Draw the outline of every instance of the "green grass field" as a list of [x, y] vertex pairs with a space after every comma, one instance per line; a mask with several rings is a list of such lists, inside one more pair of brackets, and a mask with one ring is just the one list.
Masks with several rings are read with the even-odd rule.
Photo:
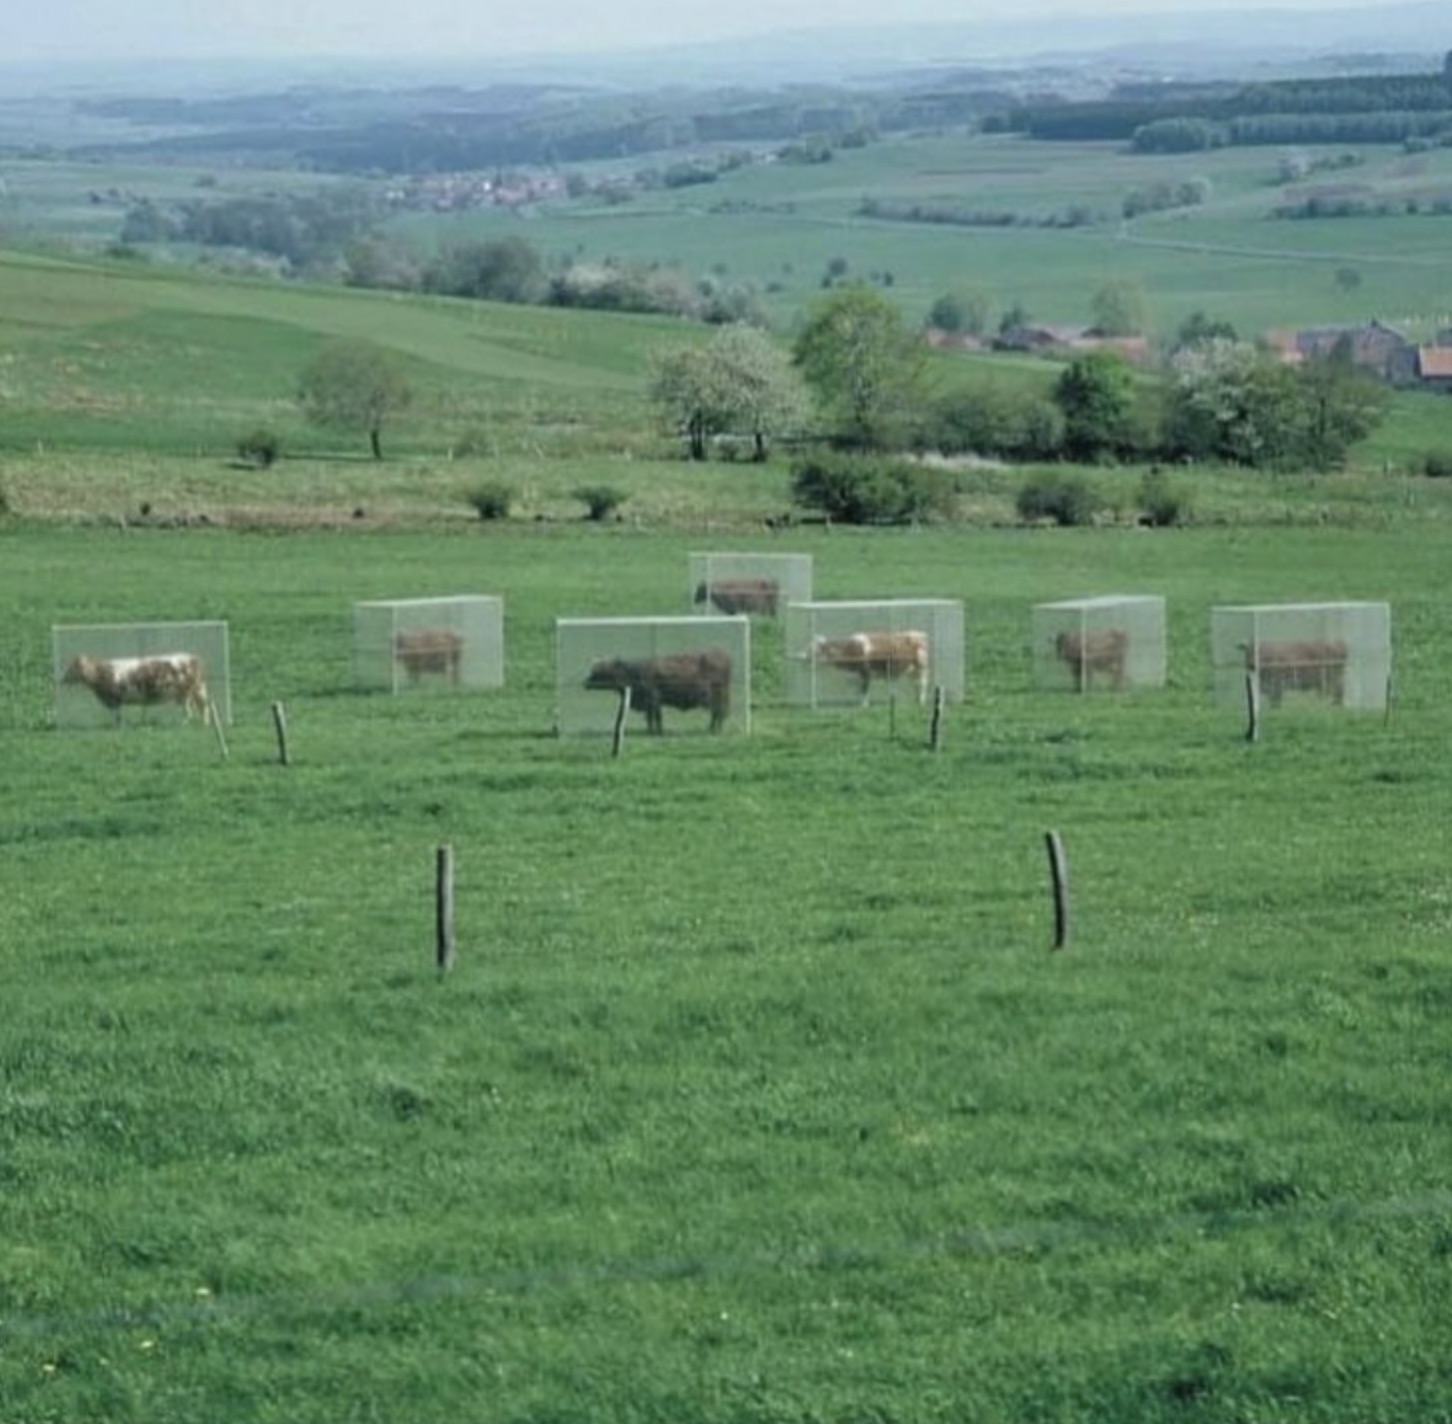
[[[1425, 1422], [1452, 1420], [1447, 972], [1452, 886], [1445, 855], [1452, 482], [1408, 476], [1410, 452], [1450, 444], [1446, 400], [1408, 400], [1347, 472], [1326, 478], [1189, 469], [1190, 527], [1132, 528], [1137, 470], [1094, 471], [1119, 519], [1074, 532], [1015, 527], [1016, 470], [964, 470], [957, 521], [912, 530], [762, 529], [788, 503], [786, 466], [669, 460], [641, 397], [650, 350], [699, 335], [672, 323], [414, 301], [6, 255], [0, 262], [0, 759], [0, 1403], [0, 1424], [333, 1424], [345, 1420], [759, 1424], [1079, 1424], [1083, 1420]], [[665, 738], [555, 738], [555, 618], [686, 613], [689, 553], [723, 549], [812, 553], [817, 598], [962, 598], [970, 674], [935, 753], [916, 705], [819, 714], [785, 705], [781, 632], [756, 626], [752, 734], [706, 735], [700, 714], [668, 714]], [[1242, 710], [1211, 699], [1209, 611], [1219, 603], [1385, 599], [1393, 609], [1396, 694], [1390, 718], [1293, 699], [1247, 744]], [[229, 623], [234, 714], [226, 761], [209, 731], [130, 711], [117, 731], [57, 728], [51, 632], [55, 625], [216, 620]], [[466, 592], [505, 599], [506, 687], [390, 698], [352, 688], [352, 604]], [[1028, 647], [1033, 603], [1107, 592], [1163, 594], [1168, 603], [1169, 685], [1124, 696], [1036, 692]], [[421, 395], [378, 464], [297, 423], [290, 394], [306, 357], [329, 335], [369, 335], [406, 355]], [[434, 969], [434, 862], [441, 844], [457, 855], [458, 965]], [[1055, 954], [1045, 832], [1064, 836], [1073, 893], [1072, 942]], [[257, 422], [277, 422], [290, 453], [270, 471], [235, 469], [231, 442]], [[496, 477], [520, 492], [512, 519], [479, 523], [463, 495]], [[590, 525], [570, 491], [588, 481], [624, 491], [620, 522]], [[286, 709], [292, 764], [279, 764], [272, 704]], [[450, 460], [449, 443], [473, 431], [483, 452]]]
[[[712, 739], [686, 716], [612, 760], [602, 740], [551, 737], [554, 616], [685, 610], [687, 554], [710, 535], [564, 527], [285, 534], [15, 525], [0, 535], [4, 747], [0, 1076], [0, 1418], [19, 1420], [720, 1420], [1447, 1419], [1451, 1205], [1444, 1095], [1450, 883], [1441, 838], [1447, 795], [1446, 517], [1406, 515], [1378, 528], [799, 533], [788, 547], [815, 555], [817, 596], [952, 595], [968, 607], [970, 690], [934, 755], [916, 708], [818, 716], [780, 704], [780, 641], [758, 627], [755, 732]], [[1210, 703], [1206, 619], [1214, 602], [1386, 598], [1394, 605], [1399, 690], [1394, 718], [1285, 708], [1248, 747], [1239, 711]], [[201, 618], [230, 620], [236, 717], [226, 763], [199, 727], [50, 728], [52, 623]], [[350, 603], [464, 590], [506, 598], [508, 687], [500, 693], [389, 698], [349, 691]], [[1172, 676], [1161, 692], [1083, 698], [1032, 691], [1026, 641], [1032, 602], [1112, 588], [1168, 597]], [[433, 855], [446, 842], [457, 852], [459, 964], [442, 982], [433, 967]], [[1071, 948], [1053, 955], [1044, 831], [1063, 833], [1075, 897]], [[279, 765], [268, 706], [288, 710], [293, 765]]]
[[[1452, 158], [1446, 150], [1410, 156], [1390, 147], [1308, 151], [1315, 156], [1358, 159], [1352, 168], [1313, 174], [1297, 188], [1277, 183], [1280, 148], [1244, 148], [1177, 156], [1133, 155], [1117, 144], [1057, 144], [967, 135], [921, 135], [839, 152], [830, 164], [758, 164], [735, 170], [711, 185], [650, 193], [625, 206], [541, 208], [523, 232], [551, 258], [660, 262], [757, 284], [773, 317], [788, 326], [818, 294], [829, 263], [842, 258], [855, 279], [883, 281], [913, 320], [921, 320], [936, 297], [953, 288], [978, 287], [995, 302], [994, 318], [1019, 301], [1041, 322], [1089, 322], [1095, 290], [1111, 279], [1136, 280], [1146, 294], [1152, 333], [1166, 339], [1196, 309], [1232, 321], [1249, 336], [1277, 327], [1382, 318], [1407, 322], [1427, 334], [1452, 311], [1452, 272], [1445, 258], [1450, 217], [1423, 215], [1361, 220], [1275, 221], [1271, 209], [1322, 185], [1358, 185], [1370, 199], [1452, 192]], [[865, 198], [899, 209], [908, 205], [1018, 214], [1031, 223], [1079, 206], [1096, 216], [1095, 225], [1072, 229], [951, 227], [863, 218], [859, 211]], [[400, 219], [399, 226], [424, 252], [454, 240], [520, 231], [517, 216], [489, 213]], [[1209, 189], [1203, 205], [1119, 223], [1122, 201], [1134, 190], [1203, 180]], [[1355, 268], [1359, 285], [1349, 291], [1335, 281], [1340, 268]]]
[[[1040, 322], [1089, 322], [1094, 292], [1109, 280], [1133, 280], [1145, 290], [1151, 333], [1165, 339], [1196, 309], [1233, 322], [1249, 336], [1274, 328], [1382, 317], [1427, 337], [1452, 319], [1452, 274], [1446, 256], [1450, 217], [1427, 211], [1452, 191], [1452, 150], [1407, 154], [1397, 146], [1309, 146], [1296, 152], [1337, 166], [1313, 171], [1298, 185], [1279, 181], [1286, 150], [1271, 145], [1174, 156], [1135, 155], [1119, 144], [1063, 144], [959, 133], [922, 133], [837, 151], [832, 162], [808, 165], [760, 161], [733, 170], [712, 184], [644, 191], [622, 206], [591, 196], [518, 214], [496, 208], [461, 214], [405, 214], [389, 230], [423, 256], [459, 240], [522, 234], [553, 263], [608, 259], [678, 266], [694, 277], [714, 276], [754, 285], [774, 322], [788, 330], [820, 291], [829, 264], [845, 260], [849, 277], [883, 284], [916, 323], [937, 297], [954, 288], [977, 287], [993, 298], [993, 320], [1019, 302]], [[70, 242], [92, 251], [116, 240], [128, 205], [142, 198], [161, 204], [317, 187], [326, 180], [316, 175], [243, 169], [218, 174], [203, 168], [13, 158], [3, 166], [0, 229], [9, 244]], [[1421, 200], [1422, 213], [1372, 219], [1274, 220], [1273, 209], [1322, 189], [1349, 190], [1368, 202]], [[1030, 225], [1006, 229], [945, 226], [862, 217], [866, 199], [897, 211], [912, 205], [981, 213], [1010, 212]], [[1125, 197], [1158, 185], [1204, 184], [1204, 204], [1119, 223]], [[615, 164], [579, 165], [585, 177], [668, 167], [679, 153]], [[1065, 230], [1033, 226], [1075, 208], [1092, 216], [1092, 225]]]

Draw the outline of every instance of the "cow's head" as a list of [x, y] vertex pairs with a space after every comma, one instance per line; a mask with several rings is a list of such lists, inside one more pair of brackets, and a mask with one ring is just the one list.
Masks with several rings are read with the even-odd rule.
[[586, 678], [584, 686], [588, 689], [601, 690], [620, 690], [630, 684], [629, 666], [621, 658], [596, 661], [591, 667]]

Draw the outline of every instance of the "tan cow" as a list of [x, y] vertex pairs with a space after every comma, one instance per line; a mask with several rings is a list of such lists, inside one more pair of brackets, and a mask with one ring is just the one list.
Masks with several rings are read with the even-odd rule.
[[1257, 674], [1261, 692], [1273, 706], [1279, 706], [1286, 691], [1309, 691], [1328, 698], [1335, 706], [1343, 705], [1345, 696], [1345, 672], [1349, 651], [1344, 639], [1265, 642], [1242, 645], [1247, 670]]
[[425, 674], [438, 673], [456, 686], [460, 680], [460, 670], [465, 641], [458, 631], [447, 628], [421, 628], [397, 632], [394, 641], [394, 657], [404, 669], [411, 685], [417, 685]]
[[1074, 691], [1085, 691], [1091, 686], [1094, 674], [1098, 673], [1108, 677], [1114, 689], [1121, 690], [1127, 685], [1126, 666], [1129, 641], [1127, 633], [1121, 629], [1105, 629], [1080, 632], [1061, 631], [1056, 637], [1054, 646], [1056, 655], [1069, 666], [1073, 675]]
[[699, 583], [695, 591], [694, 601], [698, 606], [708, 601], [724, 614], [747, 613], [775, 617], [778, 609], [779, 586], [776, 580], [763, 578], [718, 579]]

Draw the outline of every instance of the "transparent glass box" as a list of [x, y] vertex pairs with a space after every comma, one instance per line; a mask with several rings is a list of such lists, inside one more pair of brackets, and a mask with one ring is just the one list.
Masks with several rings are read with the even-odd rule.
[[717, 553], [693, 553], [688, 556], [688, 585], [692, 606], [703, 613], [781, 618], [790, 603], [811, 601], [813, 585], [813, 560], [810, 554], [725, 552]]
[[1215, 607], [1211, 612], [1211, 654], [1216, 700], [1222, 704], [1245, 703], [1248, 674], [1257, 677], [1262, 708], [1299, 707], [1383, 711], [1387, 707], [1392, 669], [1391, 609], [1385, 602], [1329, 602]]
[[463, 595], [453, 596], [360, 602], [353, 606], [353, 665], [355, 685], [360, 689], [388, 691], [394, 694], [497, 688], [504, 686], [504, 660], [503, 599], [495, 595]]
[[1032, 611], [1033, 683], [1038, 689], [1086, 693], [1164, 687], [1166, 679], [1166, 608], [1163, 596], [1109, 594], [1037, 604]]
[[785, 686], [787, 704], [814, 708], [856, 707], [890, 702], [929, 702], [936, 687], [942, 687], [946, 700], [961, 701], [965, 687], [966, 659], [963, 603], [939, 598], [795, 603], [787, 607], [785, 622]]
[[[55, 724], [61, 728], [88, 728], [130, 724], [179, 725], [199, 718], [194, 707], [190, 716], [184, 702], [167, 698], [149, 702], [127, 701], [128, 693], [113, 693], [121, 699], [113, 709], [86, 678], [76, 659], [102, 660], [113, 665], [113, 687], [117, 677], [137, 682], [131, 667], [140, 660], [195, 657], [212, 711], [224, 727], [232, 722], [228, 624], [223, 621], [56, 625], [52, 630]], [[141, 696], [138, 684], [130, 695]]]

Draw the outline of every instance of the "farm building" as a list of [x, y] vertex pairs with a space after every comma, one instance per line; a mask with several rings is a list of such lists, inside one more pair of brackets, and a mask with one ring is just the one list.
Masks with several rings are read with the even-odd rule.
[[1166, 671], [1165, 600], [1161, 597], [1116, 594], [1044, 603], [1034, 606], [1032, 620], [1034, 682], [1037, 687], [1050, 690], [1111, 691], [1164, 687]]
[[707, 613], [742, 613], [779, 618], [789, 603], [811, 601], [813, 580], [813, 562], [810, 554], [729, 552], [723, 553], [693, 553], [688, 556], [688, 587], [693, 607]]
[[1389, 604], [1378, 602], [1341, 602], [1216, 607], [1211, 612], [1211, 650], [1217, 700], [1226, 704], [1244, 702], [1248, 673], [1256, 675], [1263, 706], [1323, 705], [1362, 710], [1385, 710], [1391, 673], [1391, 617]]
[[355, 685], [361, 689], [400, 692], [503, 687], [504, 681], [503, 601], [499, 597], [482, 594], [355, 603], [353, 655]]
[[223, 726], [232, 723], [228, 623], [219, 621], [54, 626], [52, 630], [55, 723], [60, 728], [102, 727], [133, 722], [160, 725], [200, 720], [207, 705]]
[[934, 687], [942, 687], [946, 698], [958, 701], [963, 695], [965, 679], [964, 615], [962, 601], [942, 599], [903, 599], [897, 600], [810, 602], [789, 605], [786, 611], [786, 695], [788, 703], [815, 708], [930, 699]]
[[631, 692], [630, 731], [660, 732], [750, 731], [751, 711], [751, 652], [749, 616], [740, 615], [556, 619], [556, 733], [560, 736], [613, 733], [623, 687]]

